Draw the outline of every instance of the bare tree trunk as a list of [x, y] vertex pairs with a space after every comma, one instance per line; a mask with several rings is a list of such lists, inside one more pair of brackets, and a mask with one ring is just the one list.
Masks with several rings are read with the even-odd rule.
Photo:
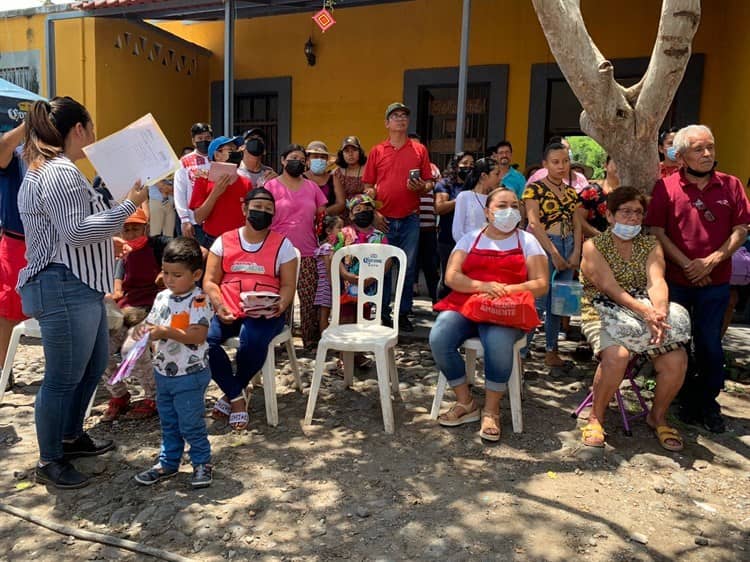
[[700, 0], [663, 0], [658, 33], [647, 71], [638, 83], [626, 89], [614, 79], [614, 67], [599, 51], [586, 29], [580, 9], [580, 0], [532, 0], [536, 12], [552, 52], [564, 76], [583, 107], [580, 122], [582, 130], [600, 144], [616, 162], [622, 185], [633, 185], [649, 194], [659, 175], [657, 141], [658, 131], [684, 74], [690, 56], [692, 39], [700, 22]]

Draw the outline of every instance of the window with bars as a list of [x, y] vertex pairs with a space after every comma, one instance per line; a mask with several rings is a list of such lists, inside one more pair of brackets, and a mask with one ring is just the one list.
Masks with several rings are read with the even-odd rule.
[[15, 67], [0, 68], [0, 78], [1, 78], [32, 92], [39, 93], [39, 83], [36, 69], [29, 66], [17, 66]]
[[234, 135], [241, 135], [246, 131], [253, 128], [260, 128], [266, 133], [266, 156], [263, 162], [277, 170], [279, 166], [278, 125], [278, 94], [247, 94], [236, 96], [234, 107]]
[[[456, 116], [458, 101], [458, 90], [456, 86], [436, 85], [432, 86], [420, 86], [419, 91], [417, 117], [417, 130], [430, 154], [431, 161], [444, 170], [454, 154], [456, 134]], [[483, 156], [487, 147], [490, 83], [470, 83], [467, 88], [466, 117], [464, 136], [464, 150]]]

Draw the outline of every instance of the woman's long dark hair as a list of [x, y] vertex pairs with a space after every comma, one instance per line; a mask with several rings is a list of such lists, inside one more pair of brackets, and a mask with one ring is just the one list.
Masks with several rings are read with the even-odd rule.
[[485, 157], [475, 161], [473, 169], [464, 182], [464, 191], [473, 190], [480, 180], [482, 173], [488, 174], [493, 170], [498, 167], [497, 161], [492, 158]]
[[453, 184], [460, 183], [458, 175], [459, 162], [467, 156], [471, 156], [473, 160], [476, 160], [475, 154], [469, 151], [463, 151], [455, 154], [451, 159], [443, 172], [443, 178], [448, 179]]
[[80, 122], [85, 127], [91, 120], [90, 114], [84, 106], [69, 96], [56, 97], [49, 101], [41, 100], [34, 102], [26, 117], [26, 132], [24, 150], [24, 158], [29, 165], [33, 167], [39, 166], [45, 161], [55, 158], [63, 152], [65, 140], [70, 131]]

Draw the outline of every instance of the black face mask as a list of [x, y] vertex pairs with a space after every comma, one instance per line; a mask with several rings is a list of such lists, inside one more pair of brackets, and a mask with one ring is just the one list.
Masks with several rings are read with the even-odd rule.
[[252, 228], [257, 231], [261, 231], [267, 229], [271, 225], [274, 215], [265, 211], [251, 209], [248, 212], [247, 219]]
[[203, 141], [199, 141], [195, 142], [195, 145], [198, 152], [206, 156], [208, 152], [208, 148], [210, 144], [210, 141], [209, 141], [201, 140]]
[[263, 141], [259, 139], [249, 139], [245, 145], [245, 151], [254, 156], [259, 157], [263, 155], [265, 151], [265, 145]]
[[305, 169], [305, 162], [298, 160], [289, 160], [285, 165], [285, 170], [290, 176], [295, 178], [300, 176], [304, 173]]
[[713, 173], [713, 172], [716, 167], [716, 162], [709, 171], [704, 172], [696, 171], [689, 167], [685, 167], [685, 172], [690, 175], [694, 177], [702, 178], [708, 176]]
[[471, 171], [473, 167], [463, 166], [458, 168], [457, 176], [461, 181], [465, 181], [465, 180]]
[[242, 160], [243, 156], [242, 152], [238, 151], [232, 151], [228, 156], [227, 162], [229, 163], [236, 164], [238, 165]]
[[366, 228], [370, 226], [373, 222], [374, 218], [374, 210], [365, 210], [357, 213], [353, 216], [352, 221], [355, 225], [361, 228]]

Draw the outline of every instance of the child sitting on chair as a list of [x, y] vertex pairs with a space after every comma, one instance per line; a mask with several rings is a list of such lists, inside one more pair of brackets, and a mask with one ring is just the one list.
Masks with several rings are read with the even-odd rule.
[[179, 237], [169, 242], [164, 251], [162, 265], [164, 284], [168, 288], [158, 294], [144, 326], [136, 333], [139, 338], [148, 332], [154, 347], [153, 366], [162, 436], [161, 451], [156, 465], [136, 475], [134, 480], [143, 485], [151, 485], [178, 473], [186, 442], [190, 446], [189, 455], [194, 471], [190, 482], [192, 489], [210, 486], [212, 479], [211, 450], [204, 418], [205, 393], [211, 378], [208, 362], [209, 349], [206, 340], [213, 312], [209, 299], [196, 285], [203, 273], [203, 255], [200, 247], [194, 239]]
[[[126, 220], [123, 227], [122, 238], [126, 252], [117, 264], [115, 273], [114, 292], [107, 296], [118, 305], [123, 315], [123, 326], [110, 331], [110, 360], [104, 375], [106, 382], [116, 370], [118, 362], [117, 351], [123, 360], [136, 341], [133, 334], [146, 317], [159, 290], [162, 252], [169, 238], [162, 236], [147, 237], [148, 220], [144, 211], [140, 208]], [[102, 421], [107, 422], [113, 421], [123, 414], [126, 419], [144, 419], [156, 415], [155, 388], [150, 352], [146, 351], [135, 364], [132, 376], [140, 383], [143, 393], [142, 398], [130, 404], [131, 396], [125, 381], [118, 382], [113, 385], [106, 385], [111, 397]]]
[[[376, 202], [369, 196], [362, 193], [349, 199], [346, 204], [349, 210], [352, 224], [344, 227], [342, 231], [345, 246], [356, 244], [389, 244], [385, 234], [373, 226], [375, 214]], [[342, 262], [340, 272], [343, 283], [341, 303], [342, 307], [342, 318], [341, 323], [356, 322], [356, 308], [348, 305], [356, 304], [357, 296], [357, 288], [359, 269], [359, 261], [348, 255]], [[353, 311], [354, 317], [349, 319]]]

